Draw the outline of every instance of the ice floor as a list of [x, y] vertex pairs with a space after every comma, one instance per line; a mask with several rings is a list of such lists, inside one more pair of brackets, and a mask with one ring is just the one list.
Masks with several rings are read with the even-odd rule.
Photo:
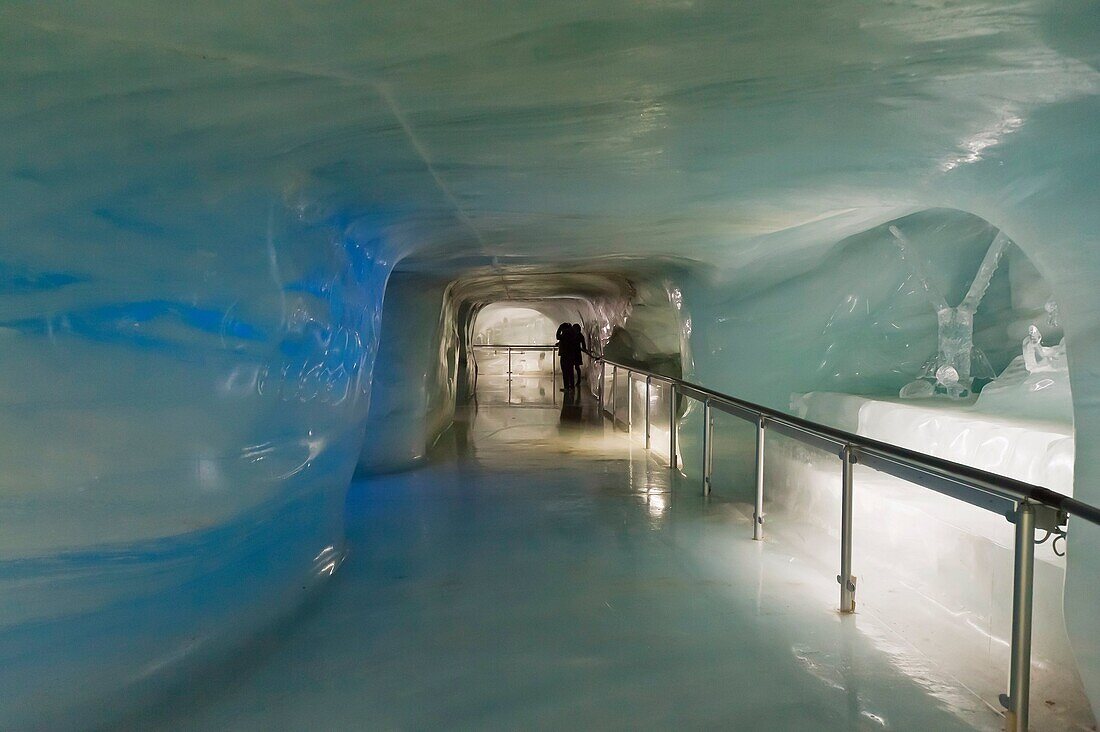
[[239, 652], [235, 660], [124, 723], [129, 728], [177, 729], [706, 728], [757, 730], [999, 729], [1001, 718], [950, 677], [946, 677], [868, 614], [837, 615], [835, 581], [814, 562], [791, 557], [781, 541], [753, 542], [744, 506], [700, 497], [693, 482], [670, 486], [668, 469], [596, 416], [592, 399], [563, 399], [544, 377], [514, 381], [482, 377], [477, 400], [436, 446], [434, 459], [422, 470], [354, 482], [348, 498], [349, 557], [328, 587], [294, 617]]

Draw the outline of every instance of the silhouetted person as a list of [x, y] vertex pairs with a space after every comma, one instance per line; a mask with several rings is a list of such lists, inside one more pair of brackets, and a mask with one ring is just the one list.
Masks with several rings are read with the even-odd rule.
[[558, 328], [558, 353], [562, 370], [564, 391], [573, 389], [576, 383], [575, 374], [575, 362], [579, 355], [576, 351], [576, 339], [572, 324], [564, 323]]
[[574, 343], [575, 343], [575, 359], [574, 363], [576, 372], [576, 378], [575, 383], [579, 385], [582, 378], [582, 353], [588, 352], [586, 343], [583, 334], [582, 327], [579, 323], [572, 326]]

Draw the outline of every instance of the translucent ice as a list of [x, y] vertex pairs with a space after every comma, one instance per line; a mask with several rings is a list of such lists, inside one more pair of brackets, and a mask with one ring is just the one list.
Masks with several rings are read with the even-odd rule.
[[1042, 346], [1042, 336], [1037, 327], [1033, 325], [1029, 327], [1028, 335], [1024, 340], [1022, 346], [1022, 356], [1025, 367], [1029, 374], [1046, 371], [1065, 370], [1066, 366], [1064, 362], [1064, 349]]
[[950, 306], [942, 293], [930, 283], [904, 234], [894, 225], [889, 230], [895, 238], [903, 257], [927, 294], [937, 316], [938, 328], [938, 349], [925, 363], [918, 379], [906, 385], [899, 393], [904, 398], [914, 398], [942, 395], [957, 399], [970, 394], [975, 376], [989, 378], [994, 375], [985, 355], [973, 344], [974, 316], [987, 290], [1008, 242], [1003, 233], [998, 232], [985, 255], [963, 300], [956, 306]]
[[1022, 354], [1013, 360], [1000, 376], [984, 387], [977, 401], [978, 407], [985, 412], [998, 413], [1008, 418], [1020, 417], [1069, 424], [1073, 424], [1073, 408], [1070, 375], [1064, 342], [1050, 347], [1041, 345], [1041, 335], [1034, 325], [1022, 345]]
[[[0, 494], [0, 727], [105, 722], [113, 708], [200, 659], [245, 639], [339, 565], [343, 490], [356, 463], [378, 471], [414, 463], [448, 420], [477, 313], [492, 302], [535, 300], [552, 321], [583, 322], [590, 342], [754, 401], [789, 410], [791, 394], [828, 393], [890, 404], [935, 352], [938, 389], [970, 398], [935, 402], [999, 416], [1073, 427], [1074, 495], [1100, 504], [1100, 152], [1096, 143], [1100, 106], [1099, 7], [1087, 1], [829, 3], [676, 1], [465, 4], [438, 1], [301, 3], [36, 2], [12, 0], [0, 6]], [[1082, 677], [1100, 705], [1100, 528], [1074, 521], [1068, 541], [1065, 618]], [[938, 312], [899, 256], [890, 226], [904, 234], [945, 303], [962, 303], [998, 232], [1011, 240], [975, 309]], [[1020, 345], [1031, 324], [1064, 350], [1066, 368], [1029, 372]], [[696, 468], [697, 410], [684, 407], [684, 463]], [[399, 271], [385, 320], [394, 335], [379, 342], [388, 277]], [[981, 373], [974, 349], [986, 354], [991, 371]]]

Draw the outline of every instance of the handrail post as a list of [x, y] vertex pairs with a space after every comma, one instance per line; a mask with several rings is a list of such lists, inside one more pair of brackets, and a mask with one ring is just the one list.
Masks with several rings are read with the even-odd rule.
[[510, 382], [512, 375], [512, 348], [508, 346], [507, 350], [508, 356], [508, 378]]
[[604, 391], [606, 368], [606, 362], [601, 359], [600, 364], [599, 384], [598, 393], [598, 404], [599, 414], [602, 420], [604, 412]]
[[627, 389], [627, 430], [628, 436], [632, 436], [633, 408], [633, 371], [628, 368], [626, 381]]
[[677, 388], [675, 383], [670, 382], [669, 386], [670, 390], [669, 409], [669, 433], [670, 455], [670, 466], [672, 470], [678, 470], [677, 441]]
[[845, 445], [840, 454], [842, 461], [841, 520], [841, 569], [837, 579], [841, 587], [840, 598], [840, 613], [853, 613], [855, 609], [855, 579], [852, 575], [853, 487], [853, 467], [855, 460], [850, 445]]
[[616, 386], [617, 378], [617, 365], [613, 364], [612, 372], [611, 393], [611, 404], [612, 426], [614, 430], [617, 426], [617, 390]]
[[552, 386], [556, 388], [556, 378], [557, 370], [556, 372], [557, 360], [557, 348], [556, 346], [551, 349], [552, 365]]
[[1031, 503], [1022, 500], [1018, 505], [1015, 515], [1015, 539], [1010, 674], [1006, 728], [1010, 732], [1027, 732], [1029, 721], [1029, 710], [1033, 592], [1034, 588], [1034, 543], [1035, 509]]
[[646, 375], [645, 401], [645, 449], [649, 451], [651, 446], [650, 425], [650, 401], [652, 376]]
[[763, 530], [764, 464], [765, 417], [759, 414], [757, 421], [756, 436], [756, 457], [755, 474], [756, 486], [753, 523], [753, 539], [757, 541], [763, 540]]
[[711, 404], [709, 399], [704, 399], [704, 405], [703, 418], [704, 422], [703, 427], [703, 464], [702, 468], [703, 482], [703, 496], [709, 496], [711, 492], [712, 442], [713, 444], [713, 435], [712, 431], [713, 421]]

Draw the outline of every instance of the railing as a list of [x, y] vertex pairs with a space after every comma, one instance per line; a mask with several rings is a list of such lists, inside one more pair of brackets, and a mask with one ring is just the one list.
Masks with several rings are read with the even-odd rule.
[[557, 372], [557, 362], [556, 353], [559, 348], [555, 345], [505, 345], [477, 344], [470, 347], [475, 350], [475, 356], [477, 350], [506, 351], [508, 356], [507, 375], [510, 380], [513, 374], [512, 365], [512, 353], [516, 351], [524, 352], [531, 351], [551, 351], [552, 375], [556, 380]]
[[[476, 344], [470, 346], [474, 353], [474, 389], [476, 390], [479, 373], [479, 365], [477, 359], [477, 351], [507, 352], [507, 399], [510, 404], [512, 400], [513, 358], [513, 352], [550, 352], [551, 358], [553, 383], [556, 387], [557, 379], [557, 353], [558, 347], [554, 345], [504, 345]], [[553, 391], [553, 403], [557, 405], [556, 388]]]
[[613, 424], [618, 424], [616, 397], [619, 372], [624, 370], [629, 394], [627, 429], [633, 426], [633, 383], [636, 374], [645, 377], [645, 447], [650, 450], [650, 394], [653, 382], [666, 384], [671, 390], [668, 413], [670, 469], [678, 470], [677, 441], [678, 395], [695, 399], [703, 404], [702, 463], [702, 492], [710, 495], [713, 460], [713, 413], [715, 409], [755, 424], [756, 428], [755, 491], [752, 538], [762, 541], [764, 525], [764, 436], [768, 429], [838, 455], [841, 462], [841, 511], [840, 592], [840, 613], [854, 613], [856, 585], [852, 570], [853, 466], [858, 463], [1006, 517], [1015, 527], [1012, 620], [1008, 695], [1001, 694], [1009, 732], [1016, 732], [1028, 729], [1035, 546], [1034, 533], [1037, 528], [1064, 539], [1069, 515], [1100, 524], [1100, 508], [1038, 486], [882, 442], [800, 418], [674, 378], [600, 358], [598, 394], [600, 414], [606, 414], [604, 388], [607, 366], [611, 367], [611, 412]]

